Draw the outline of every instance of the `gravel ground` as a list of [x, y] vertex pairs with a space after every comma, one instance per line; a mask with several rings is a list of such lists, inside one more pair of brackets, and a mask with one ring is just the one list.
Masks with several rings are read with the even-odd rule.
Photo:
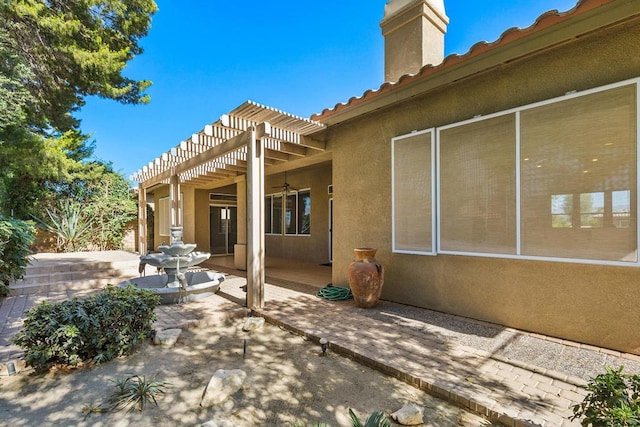
[[[0, 424], [15, 426], [155, 426], [198, 425], [214, 420], [217, 426], [307, 426], [322, 423], [332, 426], [351, 426], [348, 410], [352, 409], [363, 419], [375, 411], [393, 412], [412, 402], [425, 407], [425, 426], [490, 426], [489, 422], [448, 403], [430, 396], [420, 390], [333, 353], [322, 356], [319, 346], [268, 323], [255, 332], [242, 332], [243, 319], [235, 319], [220, 324], [184, 330], [176, 345], [170, 348], [145, 344], [132, 356], [97, 366], [71, 370], [53, 370], [43, 375], [27, 370], [15, 376], [0, 377]], [[88, 409], [103, 406], [115, 390], [114, 381], [132, 375], [137, 375], [163, 380], [169, 384], [164, 394], [159, 396], [158, 406], [150, 405], [142, 411], [126, 412], [86, 413]], [[214, 372], [219, 369], [242, 369], [248, 373], [243, 388], [225, 402], [213, 408], [203, 408], [199, 406], [203, 390]]]

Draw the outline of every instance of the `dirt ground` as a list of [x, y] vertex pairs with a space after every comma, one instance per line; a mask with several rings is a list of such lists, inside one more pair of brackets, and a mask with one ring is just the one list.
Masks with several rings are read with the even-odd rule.
[[[347, 409], [351, 408], [364, 420], [372, 412], [380, 410], [390, 413], [409, 403], [415, 403], [425, 408], [425, 426], [489, 426], [489, 422], [433, 397], [415, 388], [331, 352], [322, 357], [320, 346], [270, 324], [254, 332], [242, 332], [243, 318], [215, 325], [184, 330], [175, 346], [170, 348], [145, 344], [134, 355], [98, 366], [63, 372], [59, 370], [40, 375], [28, 370], [17, 375], [0, 377], [0, 425], [14, 426], [197, 426], [213, 420], [212, 426], [313, 426], [323, 423], [330, 426], [352, 426]], [[105, 404], [115, 390], [114, 381], [132, 375], [165, 380], [169, 385], [156, 406], [148, 406], [141, 412], [114, 412], [85, 414], [83, 410]], [[241, 369], [248, 373], [242, 389], [226, 402], [212, 408], [199, 407], [203, 390], [214, 372], [219, 369]], [[247, 352], [243, 351], [245, 339]]]

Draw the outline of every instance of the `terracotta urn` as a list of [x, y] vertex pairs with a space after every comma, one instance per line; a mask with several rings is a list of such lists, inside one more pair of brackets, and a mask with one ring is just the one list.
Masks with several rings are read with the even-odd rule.
[[376, 261], [375, 256], [377, 249], [371, 248], [354, 248], [355, 259], [350, 264], [348, 268], [348, 277], [350, 288], [357, 306], [363, 308], [373, 308], [377, 303], [381, 293], [384, 277], [384, 270], [381, 264]]

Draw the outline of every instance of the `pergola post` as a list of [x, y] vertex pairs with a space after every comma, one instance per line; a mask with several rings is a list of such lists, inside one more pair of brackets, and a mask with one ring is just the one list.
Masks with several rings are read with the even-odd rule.
[[251, 309], [258, 309], [264, 306], [265, 263], [264, 242], [264, 137], [270, 135], [270, 124], [262, 123], [255, 128], [247, 131], [250, 137], [247, 147], [247, 306]]
[[171, 174], [170, 181], [170, 202], [171, 226], [182, 226], [182, 215], [180, 203], [180, 180], [178, 175], [175, 172]]
[[139, 254], [144, 255], [147, 253], [147, 226], [148, 222], [147, 213], [147, 201], [146, 188], [140, 185], [138, 187], [138, 250]]
[[247, 226], [243, 226], [247, 224], [247, 178], [244, 174], [235, 178], [237, 201], [237, 223], [241, 225], [241, 226], [237, 227], [236, 243], [234, 247], [234, 266], [236, 269], [246, 271], [247, 269]]

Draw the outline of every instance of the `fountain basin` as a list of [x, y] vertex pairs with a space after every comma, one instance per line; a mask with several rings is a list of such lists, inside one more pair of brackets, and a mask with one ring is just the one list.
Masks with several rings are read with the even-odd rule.
[[155, 275], [130, 279], [119, 284], [120, 287], [126, 286], [129, 282], [142, 289], [150, 290], [159, 295], [161, 304], [173, 304], [201, 299], [214, 294], [219, 290], [220, 284], [226, 277], [222, 274], [217, 272], [205, 271], [200, 272], [184, 272], [188, 285], [186, 289], [181, 287], [167, 287], [167, 275]]
[[[163, 253], [153, 253], [146, 255], [140, 257], [141, 262], [157, 267], [165, 269], [175, 269], [179, 268], [181, 272], [185, 272], [187, 268], [201, 263], [209, 259], [210, 254], [205, 252], [190, 252], [183, 254], [185, 248], [178, 247], [159, 246]], [[195, 245], [185, 245], [189, 251], [191, 251]]]
[[181, 243], [179, 244], [175, 243], [169, 246], [163, 244], [157, 248], [163, 253], [170, 256], [181, 256], [189, 254], [196, 248], [196, 244], [187, 244]]

